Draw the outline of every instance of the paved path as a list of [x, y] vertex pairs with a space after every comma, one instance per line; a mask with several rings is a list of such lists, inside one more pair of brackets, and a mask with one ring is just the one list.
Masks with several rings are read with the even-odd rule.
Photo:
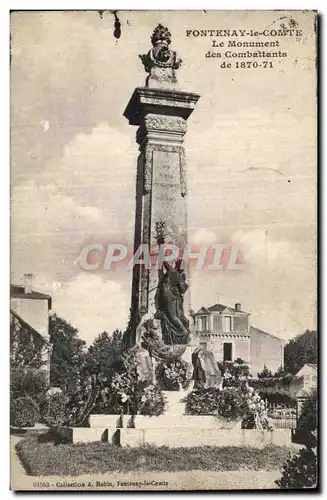
[[11, 482], [10, 480], [11, 486], [14, 480], [14, 483], [17, 479], [26, 476], [26, 474], [25, 470], [22, 465], [18, 456], [17, 455], [15, 448], [16, 444], [22, 439], [23, 439], [23, 436], [19, 436], [11, 435], [10, 438], [10, 470]]
[[[26, 475], [15, 452], [12, 461], [12, 490], [67, 490], [128, 491], [151, 491], [186, 490], [190, 491], [197, 490], [226, 490], [277, 489], [277, 485], [273, 482], [281, 475], [279, 471], [251, 471], [229, 471], [221, 472], [205, 471], [173, 472], [169, 473], [151, 472], [120, 473], [118, 472], [93, 475], [83, 475], [72, 477], [59, 477], [55, 476], [38, 478]], [[40, 487], [35, 487], [37, 482]]]

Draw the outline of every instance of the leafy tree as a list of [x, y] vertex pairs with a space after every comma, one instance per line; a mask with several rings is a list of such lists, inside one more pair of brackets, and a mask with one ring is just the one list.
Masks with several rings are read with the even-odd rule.
[[108, 385], [108, 383], [116, 372], [121, 370], [121, 364], [120, 357], [124, 349], [126, 349], [123, 342], [123, 333], [119, 330], [115, 330], [111, 336], [105, 331], [99, 335], [88, 349], [86, 353], [82, 370], [83, 376], [100, 379]]
[[41, 354], [44, 347], [44, 342], [40, 334], [39, 335], [24, 322], [16, 319], [14, 319], [10, 326], [10, 365], [11, 369], [23, 369], [27, 368], [34, 369], [38, 369], [44, 365]]
[[318, 411], [317, 402], [317, 391], [313, 390], [303, 405], [300, 416], [297, 423], [297, 428], [301, 430], [314, 431], [317, 429], [317, 415]]
[[80, 369], [83, 363], [85, 354], [84, 350], [85, 342], [78, 338], [78, 331], [65, 320], [55, 314], [50, 316], [49, 327], [50, 341], [52, 345], [51, 364], [51, 372], [50, 377], [52, 386], [60, 387], [63, 391], [70, 392], [74, 391], [79, 379]]
[[45, 373], [43, 370], [28, 369], [24, 368], [25, 369], [12, 369], [10, 379], [10, 395], [11, 399], [14, 399], [23, 397], [28, 396], [38, 403], [40, 399], [46, 393], [47, 387], [47, 383]]
[[297, 336], [293, 339], [285, 346], [284, 353], [284, 360], [285, 370], [291, 374], [295, 374], [307, 363], [317, 363], [317, 331], [306, 330], [303, 334]]

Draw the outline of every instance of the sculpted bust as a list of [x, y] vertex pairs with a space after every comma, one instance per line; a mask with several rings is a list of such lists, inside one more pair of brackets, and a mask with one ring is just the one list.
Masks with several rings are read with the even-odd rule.
[[176, 52], [170, 49], [171, 39], [171, 34], [167, 28], [159, 24], [155, 29], [151, 37], [151, 41], [153, 46], [147, 54], [140, 55], [143, 64], [146, 72], [149, 73], [146, 82], [146, 86], [156, 86], [160, 87], [171, 86], [171, 84], [178, 83], [175, 74], [175, 70], [181, 66], [182, 62]]

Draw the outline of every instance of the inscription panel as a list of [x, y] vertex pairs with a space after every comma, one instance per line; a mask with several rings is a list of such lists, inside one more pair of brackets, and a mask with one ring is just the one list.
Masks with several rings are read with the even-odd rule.
[[[152, 186], [152, 212], [151, 216], [152, 220], [151, 224], [153, 231], [157, 222], [164, 222], [165, 242], [174, 244], [182, 247], [186, 242], [187, 227], [186, 226], [186, 201], [181, 192], [180, 159], [180, 148], [165, 150], [163, 149], [159, 150], [155, 148], [153, 151]], [[152, 244], [156, 245], [155, 236], [152, 230]]]

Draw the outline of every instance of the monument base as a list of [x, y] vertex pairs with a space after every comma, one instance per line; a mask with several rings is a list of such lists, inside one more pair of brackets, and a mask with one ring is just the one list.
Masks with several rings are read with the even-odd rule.
[[164, 432], [157, 428], [129, 429], [117, 429], [115, 435], [117, 444], [123, 447], [139, 447], [147, 445], [156, 446], [167, 446], [171, 448], [188, 448], [204, 446], [224, 447], [231, 446], [239, 448], [243, 446], [262, 449], [266, 446], [272, 445], [292, 447], [291, 436], [291, 430], [281, 429], [270, 431], [224, 429], [193, 427], [174, 427]]
[[187, 395], [189, 391], [181, 390], [179, 391], [162, 391], [166, 402], [166, 408], [164, 414], [166, 416], [185, 415], [185, 405], [182, 401]]
[[165, 429], [170, 432], [172, 429], [179, 428], [189, 429], [192, 430], [201, 428], [204, 429], [241, 429], [241, 420], [233, 421], [222, 420], [210, 415], [206, 415], [202, 416], [164, 413], [166, 414], [155, 417], [157, 416], [131, 415], [123, 415], [121, 421], [115, 420], [113, 415], [91, 415], [89, 420], [90, 428], [107, 428], [111, 429], [118, 428], [131, 429], [129, 428], [142, 429]]
[[[187, 448], [191, 447], [208, 446], [222, 447], [229, 446], [240, 447], [263, 448], [270, 445], [293, 447], [292, 438], [292, 431], [288, 429], [276, 429], [272, 431], [262, 430], [250, 430], [238, 428], [232, 429], [220, 428], [212, 422], [213, 417], [207, 416], [180, 416], [179, 421], [171, 422], [169, 426], [159, 427], [157, 420], [164, 417], [145, 417], [139, 416], [142, 428], [114, 428], [98, 427], [78, 428], [61, 426], [57, 428], [58, 437], [64, 442], [79, 443], [106, 442], [111, 445], [117, 445], [123, 447], [139, 447], [147, 445], [156, 446], [180, 447]], [[105, 418], [113, 416], [99, 415], [92, 417], [102, 417], [102, 425]], [[152, 421], [151, 427], [148, 425]]]

